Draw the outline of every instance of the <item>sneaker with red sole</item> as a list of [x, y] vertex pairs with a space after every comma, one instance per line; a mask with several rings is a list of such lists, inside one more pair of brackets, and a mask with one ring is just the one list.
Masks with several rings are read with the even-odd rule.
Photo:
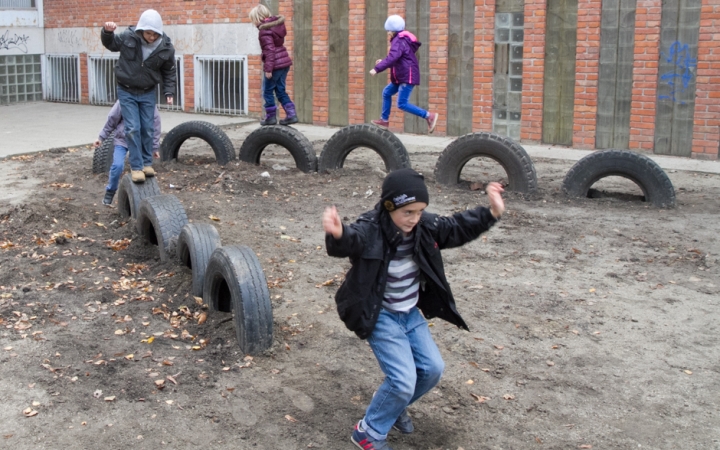
[[427, 114], [429, 114], [426, 120], [429, 128], [428, 132], [429, 134], [433, 133], [436, 126], [438, 120], [439, 114], [430, 112]]
[[381, 119], [377, 119], [379, 120], [372, 120], [371, 123], [383, 129], [388, 129], [389, 125], [389, 121]]
[[351, 437], [351, 441], [358, 447], [365, 450], [392, 450], [388, 445], [386, 440], [377, 440], [368, 435], [367, 432], [360, 427], [360, 422], [355, 427], [354, 431]]

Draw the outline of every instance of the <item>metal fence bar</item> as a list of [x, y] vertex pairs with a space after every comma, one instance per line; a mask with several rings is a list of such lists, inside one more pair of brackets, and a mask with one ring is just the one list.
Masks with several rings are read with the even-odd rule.
[[31, 9], [36, 7], [35, 0], [0, 0], [0, 9]]
[[80, 80], [79, 59], [79, 55], [45, 55], [45, 100], [52, 101], [74, 103], [80, 103]]

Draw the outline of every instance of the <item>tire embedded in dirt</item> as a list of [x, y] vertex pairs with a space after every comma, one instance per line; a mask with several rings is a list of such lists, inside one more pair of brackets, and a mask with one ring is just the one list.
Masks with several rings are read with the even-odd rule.
[[188, 223], [183, 226], [178, 238], [176, 250], [177, 257], [181, 265], [188, 267], [192, 272], [192, 291], [193, 295], [201, 297], [203, 294], [203, 286], [206, 268], [211, 255], [216, 248], [221, 246], [221, 241], [217, 230], [212, 224], [202, 224]]
[[144, 183], [135, 183], [132, 181], [131, 174], [128, 173], [121, 178], [118, 190], [118, 201], [117, 199], [118, 210], [122, 218], [137, 218], [137, 213], [140, 203], [144, 198], [161, 195], [161, 193], [156, 177], [147, 177]]
[[113, 161], [114, 153], [114, 132], [102, 141], [101, 145], [95, 148], [93, 155], [92, 169], [92, 173], [96, 174], [101, 173], [108, 173]]
[[571, 197], [587, 197], [593, 184], [603, 178], [610, 176], [618, 176], [626, 178], [634, 182], [642, 190], [645, 200], [660, 208], [671, 208], [675, 206], [676, 197], [672, 182], [662, 168], [650, 158], [642, 154], [632, 151], [611, 149], [594, 152], [576, 162], [567, 173], [563, 181], [562, 190]]
[[537, 190], [537, 177], [533, 162], [524, 148], [509, 138], [492, 133], [484, 132], [466, 134], [458, 138], [445, 148], [439, 157], [434, 170], [434, 174], [437, 182], [446, 185], [457, 185], [461, 180], [461, 173], [466, 164], [474, 157], [488, 157], [499, 163], [505, 171], [508, 177], [508, 185], [505, 189], [523, 193], [531, 193]]
[[269, 145], [274, 144], [280, 145], [289, 151], [293, 158], [298, 169], [306, 173], [315, 172], [317, 169], [317, 157], [315, 154], [313, 146], [307, 138], [299, 131], [291, 127], [282, 125], [273, 125], [269, 126], [263, 126], [257, 129], [248, 135], [244, 141], [238, 153], [238, 159], [242, 161], [259, 164], [263, 150]]
[[167, 194], [144, 198], [141, 202], [138, 211], [136, 226], [139, 234], [152, 244], [158, 246], [161, 261], [166, 262], [174, 254], [179, 234], [188, 221], [186, 213], [179, 199], [175, 195]]
[[223, 247], [218, 247], [212, 254], [206, 270], [203, 291], [203, 298], [215, 311], [234, 312], [236, 334], [240, 348], [245, 354], [256, 355], [272, 346], [273, 326], [272, 308], [266, 278], [255, 253], [248, 246], [234, 245]]
[[409, 155], [404, 145], [394, 133], [370, 124], [360, 124], [345, 127], [336, 132], [326, 143], [321, 153], [318, 163], [318, 173], [342, 168], [349, 153], [356, 148], [365, 147], [373, 150], [381, 157], [388, 171], [411, 167]]
[[208, 122], [202, 121], [188, 121], [180, 124], [170, 130], [162, 141], [160, 153], [162, 161], [169, 161], [178, 157], [179, 150], [182, 144], [189, 138], [200, 138], [209, 144], [213, 149], [218, 165], [225, 165], [231, 160], [235, 159], [235, 150], [231, 141], [225, 132], [217, 126]]

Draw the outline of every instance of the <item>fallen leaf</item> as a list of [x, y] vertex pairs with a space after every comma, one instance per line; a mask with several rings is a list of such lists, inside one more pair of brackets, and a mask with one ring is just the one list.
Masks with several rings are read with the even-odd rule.
[[127, 360], [133, 360], [134, 356], [134, 354], [129, 354], [124, 357]]
[[178, 384], [177, 382], [172, 376], [169, 375], [165, 377], [174, 384], [176, 385]]
[[550, 366], [554, 366], [556, 364], [552, 361], [549, 360], [545, 362], [548, 364], [546, 365]]
[[692, 375], [693, 373], [692, 371], [688, 370], [684, 370], [684, 374], [685, 373], [688, 375]]
[[478, 401], [476, 402], [483, 403], [491, 399], [489, 397], [481, 396], [471, 393], [470, 395]]
[[38, 414], [38, 411], [34, 410], [30, 407], [27, 408], [22, 411], [22, 412], [25, 417], [32, 417]]
[[588, 444], [584, 444], [577, 447], [580, 449], [592, 449], [592, 445]]
[[158, 379], [160, 380], [155, 380], [155, 384], [158, 389], [163, 389], [165, 386], [165, 380], [163, 379]]
[[504, 348], [504, 346], [502, 345], [494, 345], [495, 348], [499, 350], [503, 350]]
[[289, 421], [294, 423], [298, 421], [297, 420], [291, 416], [290, 415], [286, 415], [283, 417]]
[[104, 401], [109, 402], [111, 402], [115, 400], [116, 396], [108, 396], [110, 397], [106, 397], [105, 396]]
[[214, 221], [218, 221], [219, 223], [220, 219], [219, 218], [213, 215], [210, 215], [209, 218]]
[[206, 312], [202, 312], [198, 317], [198, 324], [200, 325], [206, 322], [207, 318], [207, 314]]
[[582, 251], [578, 249], [573, 247], [572, 250], [574, 253], [578, 254], [582, 254]]
[[515, 398], [515, 396], [511, 394], [506, 394], [502, 397], [506, 400], [514, 400]]
[[470, 385], [474, 384], [474, 382], [471, 378], [470, 380], [466, 381], [466, 384]]

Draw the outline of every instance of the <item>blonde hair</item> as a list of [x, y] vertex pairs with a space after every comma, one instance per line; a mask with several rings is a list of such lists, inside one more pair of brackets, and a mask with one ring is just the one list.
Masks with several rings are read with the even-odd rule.
[[263, 20], [271, 16], [270, 10], [263, 4], [259, 4], [259, 5], [255, 7], [250, 11], [249, 16], [254, 26], [259, 26]]

